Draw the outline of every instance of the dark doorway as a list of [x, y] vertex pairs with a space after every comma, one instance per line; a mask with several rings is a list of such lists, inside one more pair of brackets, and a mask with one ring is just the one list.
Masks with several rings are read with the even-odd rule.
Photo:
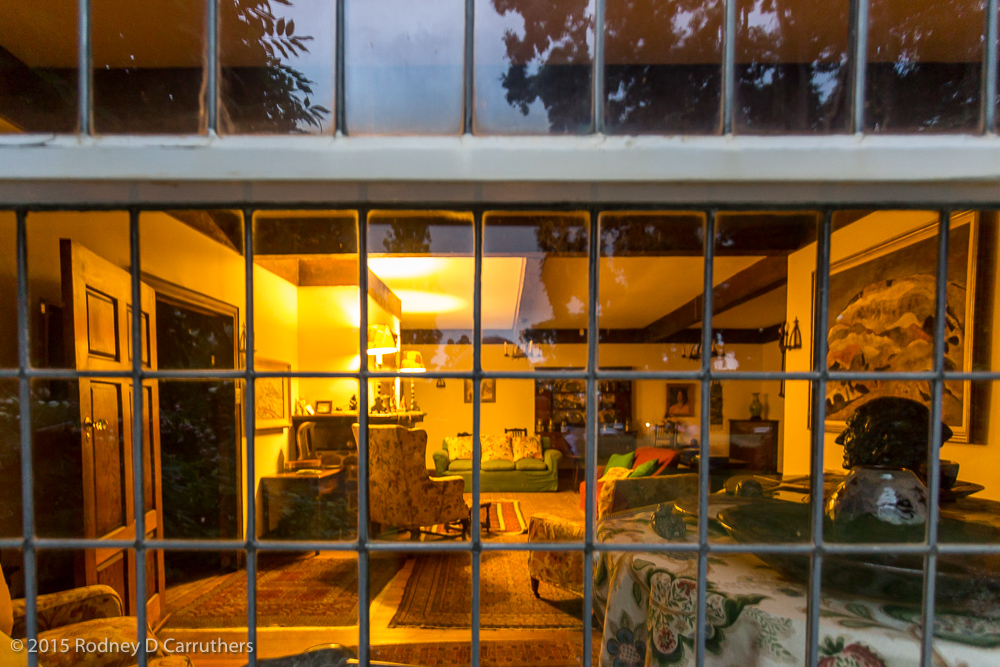
[[[239, 539], [241, 534], [240, 489], [240, 430], [238, 416], [238, 383], [233, 380], [160, 380], [160, 401], [161, 466], [165, 537], [184, 539]], [[236, 367], [237, 318], [235, 312], [219, 312], [158, 294], [156, 308], [158, 335], [163, 342], [159, 350], [159, 368], [164, 369], [209, 369], [230, 370]], [[231, 554], [212, 555], [189, 552], [168, 552], [164, 561], [168, 586], [233, 567], [237, 564]]]

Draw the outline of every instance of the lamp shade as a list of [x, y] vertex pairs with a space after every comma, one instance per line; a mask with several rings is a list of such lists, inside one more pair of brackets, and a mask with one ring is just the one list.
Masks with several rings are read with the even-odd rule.
[[404, 352], [400, 368], [400, 372], [411, 373], [421, 373], [426, 371], [422, 357], [422, 352], [414, 350], [409, 350]]
[[367, 354], [380, 356], [382, 355], [395, 353], [398, 349], [396, 339], [388, 325], [382, 324], [373, 324], [368, 326], [367, 347]]

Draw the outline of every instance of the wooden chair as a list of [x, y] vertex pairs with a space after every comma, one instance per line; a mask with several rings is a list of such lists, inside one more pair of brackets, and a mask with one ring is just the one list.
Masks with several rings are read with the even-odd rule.
[[296, 436], [297, 459], [286, 464], [286, 469], [290, 471], [305, 469], [322, 469], [322, 460], [316, 454], [313, 445], [313, 436], [316, 422], [307, 422], [299, 426]]
[[511, 435], [513, 437], [527, 437], [527, 428], [513, 428], [509, 429], [505, 428], [504, 430], [505, 434]]

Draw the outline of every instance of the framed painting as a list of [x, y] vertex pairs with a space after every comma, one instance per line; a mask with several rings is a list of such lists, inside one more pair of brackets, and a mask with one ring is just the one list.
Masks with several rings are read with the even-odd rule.
[[[936, 307], [936, 272], [938, 248], [938, 223], [933, 223], [830, 265], [827, 368], [831, 371], [871, 372], [916, 372], [933, 370], [933, 336]], [[952, 215], [949, 232], [945, 340], [945, 369], [952, 371], [969, 371], [972, 367], [978, 216], [974, 211]], [[876, 376], [859, 381], [830, 380], [826, 387], [826, 431], [842, 432], [848, 417], [860, 406], [874, 398], [886, 396], [908, 398], [930, 405], [931, 381], [885, 381]], [[949, 380], [944, 383], [942, 417], [954, 432], [951, 442], [970, 442], [972, 392], [971, 381]]]
[[[291, 425], [290, 411], [290, 378], [286, 377], [255, 378], [255, 430], [280, 429]], [[256, 370], [272, 372], [279, 371], [290, 372], [290, 363], [282, 361], [264, 358], [256, 357], [254, 361]]]
[[697, 394], [697, 383], [666, 383], [666, 410], [665, 415], [667, 418], [678, 417], [690, 417], [694, 415], [694, 405]]
[[[481, 379], [481, 403], [496, 402], [496, 378]], [[464, 403], [473, 403], [473, 387], [471, 379], [464, 379]]]

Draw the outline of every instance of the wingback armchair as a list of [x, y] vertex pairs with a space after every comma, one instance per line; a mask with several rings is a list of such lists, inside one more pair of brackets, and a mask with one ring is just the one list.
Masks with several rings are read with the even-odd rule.
[[[138, 659], [127, 651], [85, 652], [76, 650], [78, 639], [95, 643], [107, 639], [110, 643], [137, 642], [137, 618], [123, 615], [123, 605], [117, 593], [109, 586], [93, 585], [36, 597], [39, 646], [57, 647], [49, 651], [40, 651], [38, 663], [42, 667], [68, 667], [79, 665], [89, 667], [125, 667], [137, 664]], [[26, 635], [25, 601], [21, 599], [11, 601], [6, 583], [0, 569], [0, 665], [27, 665], [25, 650], [13, 651], [11, 638], [22, 638]], [[191, 662], [185, 655], [169, 654], [158, 640], [155, 649], [147, 653], [149, 667], [193, 667]], [[146, 638], [155, 640], [153, 633], [147, 629]]]
[[[371, 521], [379, 524], [396, 526], [411, 533], [415, 538], [420, 532], [429, 533], [424, 527], [461, 522], [463, 537], [468, 533], [470, 510], [463, 497], [464, 482], [460, 476], [429, 477], [425, 462], [427, 435], [424, 430], [410, 430], [398, 425], [368, 425], [369, 471], [369, 516]], [[360, 451], [359, 426], [354, 423], [353, 432]]]

